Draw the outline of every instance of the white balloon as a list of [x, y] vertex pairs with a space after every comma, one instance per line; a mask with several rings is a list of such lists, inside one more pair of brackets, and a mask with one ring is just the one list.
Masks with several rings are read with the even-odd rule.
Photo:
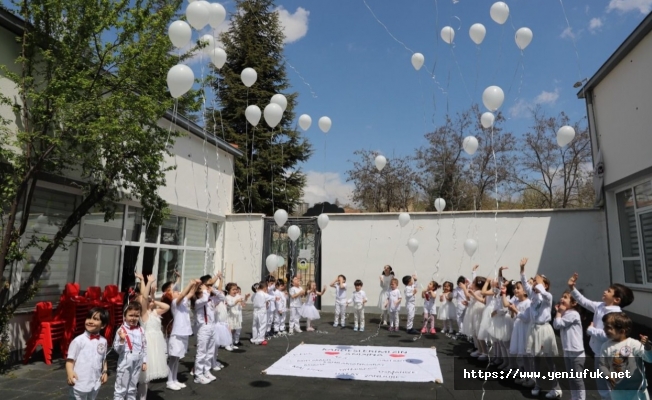
[[493, 20], [497, 23], [502, 25], [506, 22], [509, 15], [509, 8], [506, 3], [502, 2], [497, 2], [492, 5], [490, 11], [490, 15]]
[[287, 221], [288, 217], [288, 215], [286, 211], [282, 209], [278, 209], [274, 214], [274, 219], [277, 225], [280, 227], [284, 226]]
[[310, 116], [306, 114], [302, 114], [299, 118], [299, 126], [305, 131], [306, 131], [310, 128], [312, 121], [311, 117]]
[[470, 155], [472, 155], [477, 151], [478, 145], [478, 140], [473, 136], [468, 136], [464, 138], [463, 143], [463, 148], [466, 153]]
[[377, 155], [374, 161], [377, 169], [380, 173], [383, 170], [387, 162], [386, 158], [384, 156], [380, 155]]
[[204, 28], [208, 24], [209, 20], [209, 15], [210, 11], [208, 6], [202, 1], [196, 1], [189, 4], [186, 9], [186, 16], [188, 21], [193, 28], [200, 30]]
[[416, 71], [420, 70], [424, 63], [425, 59], [422, 53], [414, 53], [411, 58], [411, 62]]
[[398, 219], [399, 219], [399, 223], [401, 227], [405, 227], [410, 221], [410, 215], [407, 213], [400, 213]]
[[323, 230], [327, 227], [327, 226], [329, 222], [329, 218], [328, 215], [324, 214], [320, 214], [318, 218], [318, 225], [322, 231]]
[[438, 212], [442, 212], [445, 209], [446, 205], [446, 201], [442, 198], [437, 198], [434, 203], [435, 207]]
[[475, 23], [477, 24], [474, 24], [470, 27], [469, 34], [472, 40], [475, 44], [480, 45], [483, 41], [485, 37], [486, 33], [486, 29], [484, 25], [479, 23]]
[[221, 69], [227, 60], [227, 56], [226, 51], [220, 48], [214, 48], [209, 54], [211, 61], [213, 64], [217, 69]]
[[464, 248], [467, 254], [471, 257], [473, 256], [476, 251], [478, 246], [477, 242], [473, 239], [467, 239], [464, 244]]
[[165, 250], [161, 252], [163, 253], [162, 257], [165, 262], [169, 262], [172, 260], [173, 256], [172, 251], [170, 250]]
[[182, 96], [190, 90], [194, 83], [194, 73], [187, 65], [179, 64], [172, 67], [167, 74], [167, 82], [172, 97], [175, 98]]
[[557, 132], [557, 140], [559, 147], [563, 147], [569, 144], [574, 139], [575, 135], [575, 131], [573, 127], [566, 125], [567, 126], [562, 126]]
[[331, 128], [332, 123], [330, 118], [325, 116], [319, 119], [318, 124], [319, 128], [323, 131], [321, 132], [327, 133]]
[[481, 115], [481, 124], [483, 128], [488, 129], [493, 125], [495, 121], [495, 117], [493, 113], [489, 112], [486, 112]]
[[407, 244], [407, 245], [410, 250], [413, 254], [418, 250], [419, 244], [418, 240], [414, 238], [410, 238]]
[[282, 267], [285, 263], [285, 260], [283, 256], [277, 255], [277, 265], [278, 267]]
[[214, 37], [210, 34], [207, 34], [202, 36], [199, 40], [200, 44], [203, 45], [202, 50], [205, 54], [211, 54], [212, 52], [215, 48], [215, 41]]
[[241, 73], [241, 79], [243, 83], [246, 87], [250, 87], [255, 83], [257, 79], [257, 75], [256, 71], [252, 68], [245, 68]]
[[517, 30], [515, 34], [515, 41], [520, 50], [524, 50], [531, 42], [533, 38], [533, 32], [528, 28], [524, 27]]
[[276, 94], [271, 98], [270, 103], [274, 103], [279, 105], [284, 113], [287, 107], [287, 100], [285, 96], [281, 94]]
[[450, 44], [454, 41], [455, 33], [454, 29], [449, 26], [447, 26], [442, 29], [440, 34], [442, 38], [446, 43]]
[[498, 110], [502, 106], [504, 99], [504, 92], [500, 87], [496, 86], [490, 86], [485, 89], [482, 96], [483, 103], [489, 111], [494, 112]]
[[276, 255], [275, 254], [271, 254], [267, 256], [266, 261], [266, 266], [268, 270], [268, 272], [272, 273], [274, 271], [278, 268], [278, 260]]
[[226, 10], [221, 4], [217, 3], [209, 3], [209, 23], [212, 28], [215, 29], [225, 21], [226, 15]]
[[287, 233], [289, 234], [288, 235], [293, 242], [297, 240], [299, 237], [301, 233], [299, 226], [293, 225], [289, 227]]
[[192, 34], [192, 30], [190, 26], [184, 21], [177, 20], [171, 24], [168, 31], [168, 35], [173, 45], [177, 48], [182, 48], [186, 46], [190, 41]]
[[282, 107], [275, 103], [271, 103], [266, 106], [264, 110], [264, 116], [265, 120], [270, 127], [273, 128], [277, 126], [281, 120], [283, 115]]
[[261, 118], [262, 113], [259, 107], [255, 105], [251, 105], [246, 108], [245, 113], [246, 118], [249, 123], [254, 126], [257, 126]]

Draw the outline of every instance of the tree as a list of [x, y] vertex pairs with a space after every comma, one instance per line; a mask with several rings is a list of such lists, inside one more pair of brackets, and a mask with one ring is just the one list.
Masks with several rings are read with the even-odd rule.
[[[418, 166], [422, 173], [421, 187], [427, 197], [428, 211], [434, 211], [434, 200], [439, 197], [446, 199], [449, 210], [465, 210], [482, 209], [490, 198], [489, 191], [496, 189], [496, 184], [500, 185], [509, 181], [514, 173], [514, 164], [512, 154], [515, 148], [515, 140], [511, 133], [504, 133], [500, 125], [505, 121], [503, 115], [498, 112], [492, 129], [486, 130], [480, 124], [480, 112], [476, 104], [469, 109], [453, 117], [447, 115], [445, 124], [425, 135], [429, 145], [416, 150]], [[463, 151], [463, 141], [466, 136], [474, 136], [478, 141], [478, 149], [472, 157]]]
[[[12, 110], [16, 120], [3, 120], [0, 151], [1, 208], [4, 223], [0, 248], [0, 276], [4, 276], [7, 266], [24, 259], [28, 248], [38, 246], [43, 250], [30, 273], [19, 282], [4, 282], [0, 292], [0, 358], [6, 357], [8, 349], [6, 330], [14, 311], [36, 293], [39, 279], [55, 251], [70, 244], [69, 234], [91, 208], [99, 205], [107, 220], [113, 218], [114, 204], [122, 198], [138, 199], [154, 225], [159, 224], [166, 211], [166, 203], [157, 195], [157, 189], [165, 183], [164, 158], [177, 134], [159, 127], [156, 123], [174, 103], [165, 89], [167, 72], [176, 61], [169, 54], [171, 48], [167, 34], [168, 25], [180, 5], [180, 0], [99, 1], [95, 0], [26, 0], [14, 3], [14, 11], [23, 21], [24, 33], [17, 39], [21, 52], [13, 66], [0, 66], [3, 74], [15, 83], [18, 94], [16, 100], [3, 93], [0, 98], [1, 106]], [[25, 233], [36, 183], [46, 173], [64, 176], [72, 171], [80, 177], [77, 182], [84, 196], [71, 214], [58, 217], [58, 230], [52, 238], [31, 236], [27, 238]]]
[[353, 153], [360, 159], [353, 161], [353, 167], [347, 171], [347, 182], [354, 182], [354, 188], [352, 198], [353, 202], [360, 204], [368, 211], [379, 212], [406, 211], [410, 210], [418, 194], [418, 188], [419, 176], [412, 166], [413, 161], [412, 157], [389, 157], [386, 165], [380, 173], [375, 166], [374, 161], [377, 154], [368, 150], [358, 150]]
[[[522, 172], [517, 179], [529, 204], [538, 205], [539, 208], [566, 208], [591, 206], [593, 202], [592, 178], [591, 163], [592, 158], [588, 129], [583, 120], [571, 124], [569, 116], [562, 112], [556, 117], [547, 117], [539, 107], [532, 111], [534, 123], [530, 130], [520, 142], [520, 168]], [[570, 125], [574, 127], [576, 135], [573, 141], [565, 147], [560, 147], [556, 142], [556, 131], [563, 125]]]
[[318, 216], [323, 213], [344, 213], [345, 211], [344, 209], [335, 204], [332, 204], [328, 202], [324, 202], [320, 203], [316, 203], [305, 212], [302, 216]]
[[[292, 126], [297, 93], [286, 93], [290, 86], [282, 56], [284, 38], [277, 13], [273, 10], [273, 0], [236, 0], [237, 11], [232, 16], [230, 29], [220, 37], [228, 56], [226, 64], [218, 71], [214, 69], [212, 78], [219, 110], [208, 109], [211, 121], [214, 115], [218, 123], [209, 128], [218, 136], [223, 136], [228, 142], [237, 144], [247, 155], [235, 161], [235, 173], [234, 208], [239, 212], [256, 212], [271, 215], [280, 207], [291, 213], [301, 200], [307, 177], [296, 165], [309, 159], [312, 152], [309, 142]], [[247, 123], [244, 112], [248, 105], [257, 104], [262, 111], [276, 93], [285, 93], [287, 106], [280, 124], [274, 129], [269, 129], [263, 119], [256, 128]], [[257, 82], [250, 88], [245, 87], [241, 81], [241, 71], [249, 66], [257, 72]]]

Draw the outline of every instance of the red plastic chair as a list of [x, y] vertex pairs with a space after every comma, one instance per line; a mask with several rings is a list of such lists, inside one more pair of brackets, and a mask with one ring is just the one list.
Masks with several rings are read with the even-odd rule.
[[100, 302], [101, 298], [101, 288], [97, 286], [90, 286], [85, 293], [85, 296], [89, 301], [94, 302]]
[[41, 346], [44, 354], [45, 363], [49, 365], [52, 363], [52, 354], [54, 346], [54, 342], [58, 341], [63, 356], [66, 357], [68, 347], [65, 336], [65, 322], [61, 320], [57, 320], [53, 314], [52, 302], [38, 302], [31, 323], [31, 335], [26, 346], [23, 362], [27, 364], [29, 360], [39, 345]]

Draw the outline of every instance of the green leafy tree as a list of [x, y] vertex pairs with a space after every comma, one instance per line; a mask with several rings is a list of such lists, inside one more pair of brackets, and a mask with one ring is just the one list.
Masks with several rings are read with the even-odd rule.
[[[287, 92], [290, 87], [282, 54], [284, 36], [271, 0], [236, 0], [237, 8], [231, 19], [231, 28], [220, 37], [227, 55], [227, 62], [219, 71], [214, 70], [213, 86], [216, 92], [217, 108], [208, 110], [211, 122], [214, 116], [216, 122], [211, 128], [217, 136], [238, 145], [247, 155], [235, 161], [234, 209], [239, 212], [256, 212], [271, 215], [278, 209], [285, 209], [291, 214], [300, 201], [307, 178], [296, 164], [306, 161], [312, 153], [311, 145], [293, 126], [297, 94]], [[287, 99], [287, 107], [278, 126], [273, 129], [269, 128], [263, 118], [255, 128], [246, 121], [245, 112], [248, 105], [258, 105], [262, 111], [269, 104], [271, 97], [278, 93], [284, 94]], [[257, 71], [257, 81], [250, 89], [241, 82], [241, 72], [248, 67]]]
[[[0, 288], [0, 327], [2, 334], [0, 356], [7, 354], [6, 326], [15, 310], [36, 293], [40, 277], [54, 253], [70, 243], [70, 232], [93, 207], [100, 207], [107, 220], [113, 217], [115, 202], [125, 198], [139, 199], [152, 225], [158, 225], [166, 212], [166, 203], [157, 195], [157, 189], [165, 184], [164, 158], [178, 134], [159, 127], [156, 123], [174, 103], [166, 89], [166, 73], [175, 62], [167, 34], [168, 26], [181, 4], [181, 0], [24, 0], [9, 7], [22, 22], [24, 33], [17, 38], [19, 52], [14, 64], [0, 66], [0, 73], [15, 83], [18, 94], [1, 93], [2, 114], [15, 117], [2, 120], [0, 155], [1, 206], [3, 225], [0, 249], [0, 276], [4, 276], [8, 266], [23, 260], [29, 247], [38, 246], [42, 251], [30, 273], [19, 283], [4, 279]], [[76, 183], [83, 193], [82, 199], [71, 214], [58, 217], [58, 230], [52, 238], [26, 237], [26, 227], [36, 183], [45, 173], [66, 176], [72, 172], [77, 178]]]

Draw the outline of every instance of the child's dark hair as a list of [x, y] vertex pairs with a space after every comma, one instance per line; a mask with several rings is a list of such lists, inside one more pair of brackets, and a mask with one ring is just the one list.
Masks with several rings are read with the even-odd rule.
[[338, 274], [338, 279], [339, 277], [343, 278], [344, 282], [346, 282], [346, 277], [344, 275], [340, 274], [339, 276]]
[[451, 291], [452, 291], [454, 287], [453, 288], [453, 283], [450, 281], [445, 281], [442, 286], [445, 288], [447, 284], [448, 286], [449, 284]]
[[266, 283], [273, 283], [275, 284], [277, 280], [276, 279], [273, 275], [268, 275], [266, 278]]
[[528, 296], [527, 292], [523, 286], [521, 281], [516, 281], [513, 286], [513, 289], [516, 289], [518, 285], [519, 286], [520, 286], [524, 296], [525, 297], [527, 298]]
[[363, 284], [361, 280], [359, 279], [354, 282], [354, 286], [363, 286]]
[[562, 296], [567, 294], [570, 299], [570, 308], [576, 311], [581, 314], [583, 314], [583, 309], [577, 301], [572, 295], [570, 290], [565, 290], [562, 294]]
[[260, 285], [260, 283], [256, 282], [258, 283], [254, 283], [251, 288], [253, 292], [257, 292]]
[[481, 276], [476, 276], [476, 277], [473, 282], [474, 286], [475, 286], [476, 290], [481, 290], [481, 289], [484, 285], [486, 282], [486, 278]]
[[134, 310], [139, 312], [142, 313], [142, 306], [140, 302], [134, 302], [131, 302], [125, 307], [123, 315], [126, 315], [129, 311]]
[[92, 319], [97, 313], [102, 325], [102, 328], [106, 327], [109, 323], [109, 311], [102, 307], [94, 307], [88, 311], [86, 319]]
[[402, 278], [402, 280], [403, 284], [407, 286], [412, 278], [411, 276], [407, 275]]
[[440, 286], [439, 286], [438, 282], [437, 282], [433, 280], [429, 283], [432, 283], [433, 284], [433, 288], [434, 290], [438, 290]]
[[284, 280], [282, 279], [278, 279], [276, 282], [276, 286], [284, 286], [286, 284]]
[[385, 268], [389, 268], [390, 274], [390, 275], [394, 275], [394, 273], [392, 267], [389, 265], [385, 265], [385, 267], [384, 266], [383, 271], [382, 273], [384, 274], [384, 268]]
[[162, 292], [165, 292], [175, 283], [171, 281], [164, 283], [161, 288]]
[[608, 313], [603, 316], [602, 320], [605, 326], [608, 324], [612, 326], [615, 330], [619, 331], [623, 330], [626, 336], [629, 336], [631, 332], [633, 323], [630, 317], [626, 313], [622, 312], [615, 312], [613, 313]]
[[200, 276], [200, 280], [204, 285], [208, 283], [212, 278], [212, 276], [210, 275], [205, 275], [201, 277]]
[[266, 281], [264, 280], [260, 282], [259, 283], [259, 288], [257, 289], [260, 289], [264, 287], [266, 289], [267, 289], [267, 285], [268, 286]]
[[616, 283], [617, 284], [612, 284], [609, 288], [614, 291], [613, 297], [620, 299], [620, 303], [618, 305], [622, 308], [629, 306], [634, 300], [634, 295], [631, 289], [624, 285]]
[[513, 281], [504, 280], [503, 285], [505, 288], [505, 293], [507, 297], [512, 298], [514, 295], [515, 282]]
[[465, 277], [461, 275], [462, 276], [459, 276], [456, 283], [457, 283], [457, 285], [461, 284], [462, 282], [462, 284], [466, 282], [466, 278]]
[[230, 282], [232, 283], [227, 283], [227, 284], [225, 288], [226, 293], [228, 294], [233, 287], [237, 287], [236, 283], [234, 283]]

